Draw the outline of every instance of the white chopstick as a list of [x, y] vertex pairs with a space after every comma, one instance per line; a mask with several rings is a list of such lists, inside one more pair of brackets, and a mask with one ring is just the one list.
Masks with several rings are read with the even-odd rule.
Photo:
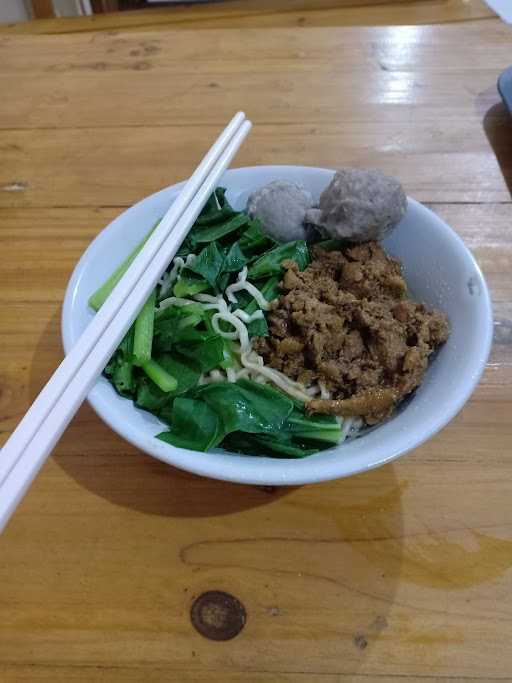
[[70, 352], [62, 362], [2, 449], [0, 456], [0, 530], [3, 528], [33, 479], [101, 372], [179, 247], [223, 173], [235, 155], [251, 128], [243, 113], [239, 113], [233, 119], [205, 157], [132, 264]]
[[170, 231], [196, 193], [233, 136], [243, 123], [245, 116], [241, 111], [234, 117], [209, 151], [187, 183], [185, 187], [164, 217], [130, 267], [74, 347], [58, 367], [51, 379], [43, 389], [2, 449], [0, 459], [0, 486], [15, 463], [20, 454], [31, 439], [72, 377], [95, 345], [122, 304], [128, 297], [135, 284], [152, 261]]

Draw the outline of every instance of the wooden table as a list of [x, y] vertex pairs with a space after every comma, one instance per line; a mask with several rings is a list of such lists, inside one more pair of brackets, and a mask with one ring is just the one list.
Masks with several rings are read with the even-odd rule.
[[24, 22], [8, 25], [0, 25], [0, 31], [21, 34], [46, 34], [114, 30], [150, 30], [224, 28], [286, 27], [295, 26], [304, 27], [366, 25], [403, 25], [450, 22], [491, 18], [496, 16], [483, 0], [224, 0], [204, 4], [157, 7], [144, 10], [117, 12], [77, 18], [62, 18]]
[[[357, 477], [309, 487], [285, 489], [234, 486], [189, 475], [146, 457], [115, 435], [84, 405], [0, 540], [0, 681], [272, 682], [337, 683], [343, 681], [512, 680], [512, 566], [511, 447], [512, 322], [511, 241], [512, 126], [499, 101], [494, 83], [511, 56], [511, 30], [496, 20], [455, 25], [412, 27], [85, 34], [64, 36], [0, 36], [0, 87], [5, 95], [0, 112], [0, 381], [1, 429], [4, 440], [61, 357], [60, 307], [68, 277], [85, 246], [123, 208], [165, 185], [186, 177], [217, 131], [237, 108], [245, 108], [256, 127], [236, 161], [237, 165], [287, 163], [333, 166], [344, 164], [374, 165], [401, 178], [410, 194], [427, 203], [456, 229], [478, 258], [492, 290], [496, 319], [496, 341], [483, 381], [461, 414], [439, 436], [396, 463]], [[215, 642], [198, 635], [190, 621], [192, 599], [209, 590], [226, 591], [240, 600], [248, 613], [244, 629], [231, 641]]]

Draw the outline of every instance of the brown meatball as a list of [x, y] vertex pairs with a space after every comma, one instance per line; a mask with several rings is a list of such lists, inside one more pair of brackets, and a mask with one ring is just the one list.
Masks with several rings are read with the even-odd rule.
[[306, 211], [306, 221], [316, 226], [324, 235], [337, 239], [344, 239], [355, 242], [362, 242], [371, 240], [380, 241], [395, 227], [405, 214], [407, 206], [407, 199], [401, 184], [395, 179], [385, 175], [378, 170], [351, 168], [345, 168], [338, 171], [320, 197], [319, 208]]

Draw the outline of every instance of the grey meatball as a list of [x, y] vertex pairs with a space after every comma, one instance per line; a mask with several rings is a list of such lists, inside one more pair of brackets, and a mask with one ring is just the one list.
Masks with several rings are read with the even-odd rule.
[[395, 227], [405, 214], [407, 202], [405, 193], [399, 182], [377, 170], [350, 168], [345, 168], [338, 171], [320, 197], [319, 208], [309, 210], [306, 214], [306, 220], [316, 226], [323, 234], [336, 239], [340, 238], [356, 242], [362, 242], [370, 240], [382, 240]]
[[278, 241], [285, 242], [302, 239], [306, 239], [306, 229], [304, 223], [304, 217], [307, 210], [312, 206], [313, 202], [311, 194], [298, 184], [282, 180], [276, 180], [256, 191], [249, 197], [247, 208], [249, 215], [260, 219], [266, 232]]

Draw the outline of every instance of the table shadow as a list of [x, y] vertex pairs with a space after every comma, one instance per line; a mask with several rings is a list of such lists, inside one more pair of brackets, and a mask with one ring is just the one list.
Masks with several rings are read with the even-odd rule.
[[483, 127], [487, 138], [496, 158], [510, 194], [512, 195], [512, 117], [503, 103], [499, 102], [492, 105], [485, 113], [483, 119]]

